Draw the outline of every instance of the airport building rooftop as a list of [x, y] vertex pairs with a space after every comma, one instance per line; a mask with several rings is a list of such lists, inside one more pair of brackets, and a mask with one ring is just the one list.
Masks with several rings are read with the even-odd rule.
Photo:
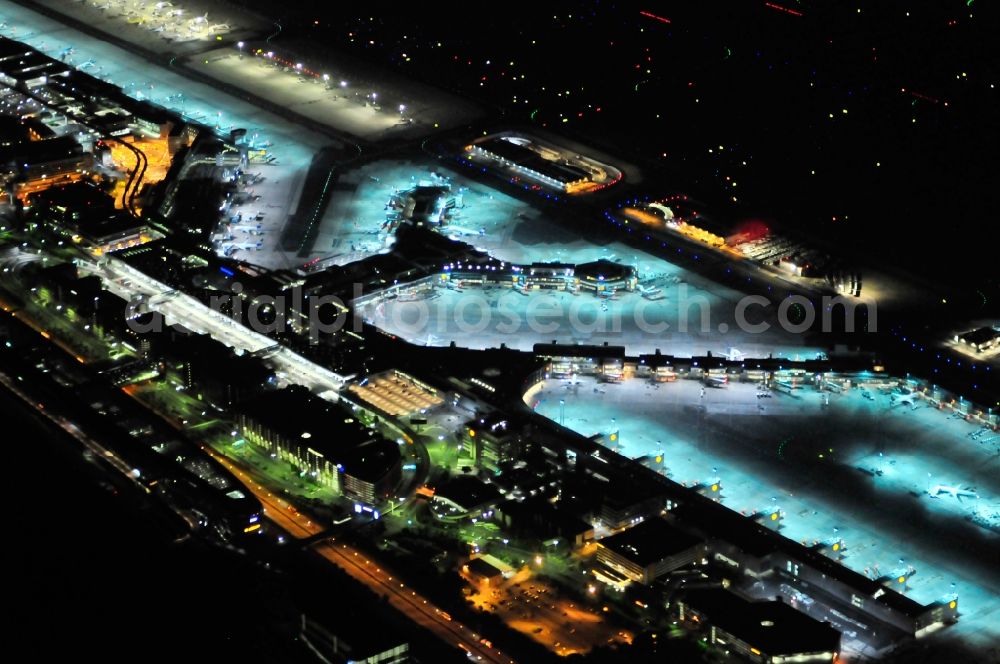
[[778, 600], [752, 602], [724, 589], [701, 589], [687, 592], [677, 605], [681, 620], [696, 621], [702, 628], [710, 628], [713, 640], [733, 648], [744, 655], [757, 656], [766, 661], [821, 661], [832, 662], [840, 649], [841, 634], [827, 623], [819, 621]]

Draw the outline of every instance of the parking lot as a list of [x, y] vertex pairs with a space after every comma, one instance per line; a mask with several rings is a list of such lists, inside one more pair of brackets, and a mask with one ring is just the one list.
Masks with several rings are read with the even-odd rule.
[[473, 605], [497, 615], [509, 626], [527, 635], [562, 656], [587, 652], [595, 645], [615, 643], [630, 643], [633, 637], [631, 633], [611, 625], [592, 607], [587, 607], [561, 596], [554, 585], [533, 574], [529, 567], [525, 565], [511, 578], [492, 585], [488, 584], [479, 585], [467, 599]]

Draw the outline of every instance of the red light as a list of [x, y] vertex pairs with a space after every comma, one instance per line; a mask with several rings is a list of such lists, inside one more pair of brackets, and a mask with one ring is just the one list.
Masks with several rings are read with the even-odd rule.
[[666, 24], [670, 24], [671, 22], [670, 20], [664, 17], [656, 15], [650, 12], [646, 11], [639, 11], [640, 15], [649, 18], [662, 22]]
[[769, 2], [764, 2], [765, 6], [780, 11], [796, 16], [803, 16], [802, 12], [794, 10]]

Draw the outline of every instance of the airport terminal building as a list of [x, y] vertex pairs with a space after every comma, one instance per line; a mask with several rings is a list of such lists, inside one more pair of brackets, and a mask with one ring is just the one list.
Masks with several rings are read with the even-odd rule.
[[492, 159], [516, 172], [538, 181], [554, 189], [567, 192], [588, 182], [589, 174], [583, 169], [567, 164], [563, 164], [543, 158], [539, 153], [518, 143], [499, 137], [493, 137], [471, 146], [472, 151], [479, 155]]
[[317, 481], [348, 497], [370, 505], [379, 503], [394, 491], [401, 477], [401, 455], [397, 445], [365, 426], [340, 407], [310, 393], [306, 388], [296, 386], [262, 394], [237, 405], [237, 420], [240, 433], [244, 439], [309, 474]]
[[693, 563], [704, 557], [706, 549], [702, 540], [658, 517], [652, 517], [622, 532], [598, 541], [597, 561], [633, 581], [648, 585], [660, 577], [672, 571]]
[[733, 651], [752, 662], [767, 664], [783, 664], [787, 662], [835, 662], [840, 651], [841, 633], [827, 623], [819, 621], [778, 600], [753, 602], [720, 588], [689, 591], [671, 607], [680, 622], [686, 626], [705, 633], [710, 643]]

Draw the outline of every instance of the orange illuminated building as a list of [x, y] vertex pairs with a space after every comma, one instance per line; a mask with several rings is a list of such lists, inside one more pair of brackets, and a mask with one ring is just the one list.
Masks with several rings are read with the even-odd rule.
[[11, 197], [18, 199], [23, 205], [29, 195], [46, 190], [51, 187], [78, 182], [91, 177], [94, 164], [93, 156], [85, 152], [77, 141], [69, 136], [48, 138], [36, 127], [29, 125], [22, 128], [23, 133], [5, 142], [0, 148], [0, 180], [2, 184], [2, 195], [5, 199]]

